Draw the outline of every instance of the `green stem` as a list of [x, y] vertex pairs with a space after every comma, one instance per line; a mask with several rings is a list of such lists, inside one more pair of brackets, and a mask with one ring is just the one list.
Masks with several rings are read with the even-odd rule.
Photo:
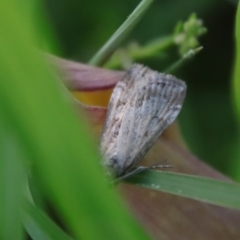
[[181, 67], [188, 61], [193, 58], [196, 54], [202, 50], [204, 48], [201, 46], [199, 47], [194, 49], [190, 49], [184, 56], [172, 65], [166, 70], [163, 72], [168, 73], [172, 73], [174, 72]]
[[173, 38], [172, 36], [168, 36], [163, 38], [152, 41], [144, 46], [131, 45], [126, 49], [119, 49], [104, 66], [108, 68], [113, 69], [121, 67], [126, 59], [132, 61], [137, 61], [153, 57], [154, 56], [159, 55], [162, 51], [167, 49], [173, 45], [174, 43]]
[[103, 46], [89, 62], [90, 65], [99, 66], [104, 64], [104, 63], [109, 57], [117, 48], [120, 44], [126, 37], [131, 31], [134, 27], [139, 21], [145, 12], [153, 1], [154, 0], [142, 0], [132, 13], [127, 19], [112, 36]]

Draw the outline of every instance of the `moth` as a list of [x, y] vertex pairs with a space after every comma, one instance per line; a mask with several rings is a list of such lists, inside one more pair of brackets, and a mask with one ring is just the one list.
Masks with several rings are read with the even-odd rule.
[[138, 172], [152, 167], [137, 167], [138, 164], [144, 157], [165, 129], [174, 121], [181, 110], [186, 93], [186, 83], [172, 76], [160, 73], [140, 64], [134, 64], [126, 73], [122, 79], [117, 83], [114, 89], [109, 103], [107, 115], [101, 138], [101, 151], [103, 158], [103, 163], [106, 167], [109, 174], [116, 178], [125, 178]]

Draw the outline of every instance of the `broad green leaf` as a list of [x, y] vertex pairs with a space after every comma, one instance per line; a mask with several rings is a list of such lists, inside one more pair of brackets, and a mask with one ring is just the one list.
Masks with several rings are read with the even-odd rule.
[[147, 171], [134, 176], [126, 180], [129, 183], [139, 185], [143, 187], [166, 192], [180, 196], [185, 197], [217, 205], [231, 208], [235, 208], [240, 210], [240, 184], [232, 182], [228, 182], [207, 178], [188, 175], [157, 171], [151, 171]]
[[110, 188], [99, 163], [100, 159], [97, 152], [97, 148], [90, 134], [88, 125], [74, 111], [70, 106], [72, 104], [65, 94], [62, 85], [44, 62], [43, 57], [35, 48], [36, 42], [35, 36], [27, 21], [25, 13], [10, 0], [2, 0], [0, 11], [0, 36], [5, 36], [0, 38], [0, 96], [1, 106], [10, 126], [11, 130], [34, 168], [33, 169], [34, 176], [58, 212], [63, 221], [77, 239], [149, 239], [144, 232], [128, 213], [114, 189]]

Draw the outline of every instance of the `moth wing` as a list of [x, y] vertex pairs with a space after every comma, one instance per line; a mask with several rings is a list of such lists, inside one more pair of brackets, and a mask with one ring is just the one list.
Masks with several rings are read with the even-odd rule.
[[[114, 168], [115, 175], [120, 175], [132, 169], [142, 159], [152, 146], [163, 131], [174, 121], [181, 109], [186, 93], [186, 85], [183, 81], [179, 80], [172, 76], [159, 73], [136, 63], [127, 73], [123, 79], [117, 84], [113, 92], [110, 102], [107, 118], [102, 136], [102, 147], [103, 153], [106, 157], [107, 164]], [[116, 163], [107, 161], [115, 159]]]

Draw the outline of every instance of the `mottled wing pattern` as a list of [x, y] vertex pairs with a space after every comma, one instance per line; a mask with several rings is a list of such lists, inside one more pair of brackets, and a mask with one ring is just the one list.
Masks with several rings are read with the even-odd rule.
[[174, 121], [181, 109], [186, 93], [186, 85], [183, 81], [179, 80], [172, 76], [159, 73], [141, 65], [135, 63], [122, 79], [115, 87], [109, 103], [108, 112], [104, 129], [102, 135], [101, 144], [101, 148], [104, 159], [104, 163], [108, 168], [111, 174], [118, 177], [132, 170], [142, 159], [152, 146], [163, 131]]

